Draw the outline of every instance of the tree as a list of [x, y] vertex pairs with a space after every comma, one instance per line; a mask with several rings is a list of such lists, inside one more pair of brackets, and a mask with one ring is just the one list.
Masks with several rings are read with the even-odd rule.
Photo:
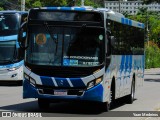
[[1, 0], [0, 3], [0, 7], [4, 10], [16, 10], [21, 7], [18, 5], [18, 0]]
[[43, 4], [39, 1], [35, 1], [32, 5], [34, 7], [41, 7], [42, 5]]
[[0, 1], [0, 11], [4, 10], [3, 6], [4, 8], [3, 4], [3, 3], [4, 2]]
[[[91, 6], [95, 8], [100, 7], [102, 7], [100, 3], [97, 2], [97, 0], [92, 0], [94, 1], [88, 0], [84, 0], [84, 5], [87, 6]], [[81, 6], [81, 1], [80, 0], [76, 2], [76, 5]]]
[[[145, 23], [145, 26], [148, 26], [149, 34], [149, 40], [154, 42], [155, 43], [160, 47], [160, 42], [159, 38], [160, 32], [160, 13], [156, 12], [151, 12], [146, 10], [148, 9], [145, 8], [140, 8], [138, 14], [135, 16], [130, 16], [131, 19], [144, 23]], [[147, 31], [146, 32], [147, 34]]]
[[144, 5], [145, 4], [149, 4], [155, 2], [160, 3], [160, 0], [143, 0]]
[[0, 7], [0, 11], [4, 10], [3, 7]]
[[147, 15], [147, 7], [142, 7], [138, 9], [138, 11], [137, 15]]
[[67, 4], [67, 0], [43, 0], [42, 2], [44, 6], [66, 6]]

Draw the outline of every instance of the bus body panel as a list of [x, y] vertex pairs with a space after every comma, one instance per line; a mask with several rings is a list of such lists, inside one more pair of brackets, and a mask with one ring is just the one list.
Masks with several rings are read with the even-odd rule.
[[19, 54], [20, 48], [18, 41], [18, 31], [21, 25], [25, 20], [27, 16], [27, 12], [17, 11], [11, 11], [7, 10], [9, 11], [0, 11], [0, 19], [1, 17], [0, 23], [0, 27], [1, 31], [0, 36], [0, 45], [1, 49], [0, 56], [0, 81], [8, 82], [9, 83], [11, 81], [22, 81], [23, 79], [23, 66], [24, 62], [22, 58], [19, 58]]
[[[143, 85], [144, 77], [144, 54], [143, 56], [141, 55], [131, 56], [133, 55], [113, 55], [111, 58], [111, 62], [109, 67], [106, 70], [104, 80], [104, 100], [102, 101], [108, 101], [108, 98], [111, 84], [113, 79], [115, 79], [115, 98], [119, 98], [130, 94], [131, 92], [131, 85], [133, 76], [135, 73], [135, 79], [136, 85], [135, 87], [137, 91], [137, 88]], [[109, 89], [108, 87], [109, 85]]]
[[[53, 77], [46, 76], [42, 76], [38, 75], [30, 70], [33, 68], [28, 68], [28, 65], [24, 66], [24, 72], [23, 93], [23, 98], [44, 98], [48, 99], [75, 100], [85, 100], [102, 102], [106, 102], [110, 103], [110, 97], [111, 85], [114, 79], [115, 81], [115, 97], [116, 99], [131, 94], [131, 88], [133, 77], [135, 77], [135, 87], [136, 89], [143, 84], [144, 78], [144, 54], [124, 54], [120, 53], [122, 54], [112, 54], [108, 57], [110, 57], [110, 62], [108, 66], [105, 66], [97, 72], [85, 77], [73, 78], [63, 77], [59, 77], [51, 76]], [[144, 29], [144, 25], [141, 23], [125, 18], [122, 15], [118, 16], [112, 12], [109, 12], [109, 10], [104, 11], [106, 12], [103, 11], [105, 17], [104, 18], [104, 24], [105, 32], [108, 30], [106, 24], [107, 19], [111, 20], [120, 24], [126, 25], [142, 29]], [[83, 93], [81, 95], [55, 95], [54, 91], [61, 90], [63, 94], [66, 92], [69, 93], [70, 89], [75, 90], [80, 90], [78, 91]], [[87, 89], [88, 85], [94, 80], [100, 78], [101, 76], [102, 80], [98, 85], [96, 85], [89, 89]], [[35, 22], [33, 18], [33, 21], [31, 20], [28, 22], [34, 22], [30, 25], [34, 27]], [[61, 7], [57, 8], [53, 8], [52, 10], [60, 11]], [[106, 37], [105, 39], [106, 43], [106, 45], [108, 41]], [[49, 89], [48, 91], [46, 90], [46, 91], [43, 89]], [[103, 37], [104, 36], [99, 36], [99, 38]], [[98, 9], [94, 11], [98, 12]], [[65, 12], [64, 8], [62, 11]], [[78, 66], [76, 70], [78, 71]], [[31, 12], [34, 10], [33, 8]], [[52, 22], [54, 23], [54, 19]], [[37, 10], [38, 12], [38, 9], [34, 9]], [[51, 12], [51, 8], [50, 11], [48, 12]], [[69, 9], [66, 10], [69, 11]], [[74, 11], [74, 9], [71, 10]], [[30, 41], [29, 37], [28, 38]]]
[[[103, 73], [104, 72], [103, 68], [98, 74], [100, 74], [100, 76], [104, 73], [103, 82], [97, 86], [101, 86], [102, 87], [98, 87], [96, 86], [86, 91], [85, 90], [85, 97], [81, 97], [81, 99], [88, 100], [99, 101], [104, 102], [109, 101], [109, 95], [112, 80], [115, 78], [116, 86], [116, 94], [115, 98], [119, 98], [130, 94], [131, 92], [131, 86], [133, 75], [134, 73], [135, 75], [135, 80], [136, 84], [135, 88], [137, 89], [139, 87], [143, 85], [144, 75], [144, 71], [143, 64], [145, 63], [142, 63], [141, 67], [139, 67], [144, 58], [144, 56], [137, 56], [125, 55], [121, 56], [119, 55], [115, 55], [111, 57], [112, 61], [110, 65], [107, 70]], [[92, 77], [94, 76], [89, 76], [85, 78], [59, 78], [39, 76], [31, 72], [26, 68], [25, 69], [24, 73], [28, 73], [28, 75], [35, 80], [37, 84], [47, 86], [58, 87], [56, 83], [55, 85], [55, 82], [58, 83], [58, 81], [63, 80], [64, 86], [60, 85], [60, 81], [59, 83], [59, 87], [65, 87], [63, 86], [70, 87], [83, 87], [88, 85], [86, 84], [96, 78]], [[39, 95], [39, 93], [35, 87], [27, 80], [25, 78], [24, 86], [27, 84], [24, 88], [23, 98], [29, 98], [34, 95], [29, 95], [30, 92], [26, 92], [31, 88], [33, 88], [30, 90], [33, 90], [36, 96], [33, 97], [38, 98], [39, 98], [39, 96], [44, 97], [44, 98], [50, 95]], [[87, 98], [86, 96], [90, 96], [89, 93], [92, 96], [95, 96], [100, 99], [93, 99], [93, 97], [86, 99]], [[65, 99], [68, 97], [64, 96], [60, 96], [60, 98], [64, 98]], [[79, 97], [72, 97], [70, 98], [75, 99], [79, 99]], [[98, 94], [100, 94], [104, 97], [98, 97]], [[96, 93], [95, 91], [99, 92], [97, 94], [93, 94]], [[54, 98], [53, 94], [52, 97], [50, 98]], [[55, 100], [57, 97], [58, 96], [55, 96]], [[72, 85], [71, 85], [68, 83], [72, 83]], [[70, 80], [71, 82], [68, 81]], [[102, 92], [99, 91], [104, 91]], [[68, 100], [70, 97], [70, 95], [69, 97]]]

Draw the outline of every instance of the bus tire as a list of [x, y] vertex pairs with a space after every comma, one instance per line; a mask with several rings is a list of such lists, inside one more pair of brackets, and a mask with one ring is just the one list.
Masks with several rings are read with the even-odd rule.
[[103, 105], [104, 111], [108, 112], [111, 108], [112, 109], [115, 103], [115, 82], [116, 81], [112, 80], [111, 88], [109, 98], [109, 102], [104, 102]]
[[108, 112], [110, 109], [110, 103], [109, 102], [105, 102], [101, 105], [103, 105], [102, 108], [103, 106], [103, 111], [106, 112]]
[[109, 94], [110, 99], [109, 97], [109, 102], [104, 102], [103, 105], [103, 109], [106, 113], [107, 112], [110, 110], [112, 102], [112, 91], [110, 91], [110, 96]]
[[40, 109], [45, 109], [49, 108], [50, 102], [47, 100], [42, 98], [38, 98], [38, 105]]
[[133, 77], [131, 88], [131, 94], [128, 95], [126, 99], [127, 99], [127, 102], [128, 104], [132, 104], [134, 100], [135, 92], [135, 81]]

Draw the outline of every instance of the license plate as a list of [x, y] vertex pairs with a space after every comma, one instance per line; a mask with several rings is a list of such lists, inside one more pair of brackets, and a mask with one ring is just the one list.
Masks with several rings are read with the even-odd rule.
[[62, 96], [67, 95], [67, 90], [54, 90], [54, 95], [57, 95]]

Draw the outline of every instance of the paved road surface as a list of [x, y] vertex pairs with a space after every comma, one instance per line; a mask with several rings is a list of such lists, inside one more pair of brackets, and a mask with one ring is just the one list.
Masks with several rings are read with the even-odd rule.
[[[95, 104], [88, 105], [87, 103], [80, 103], [74, 102], [66, 103], [64, 102], [56, 104], [52, 104], [49, 110], [44, 111], [40, 110], [39, 110], [36, 99], [22, 99], [22, 87], [20, 86], [0, 86], [0, 111], [10, 111], [29, 112], [33, 112], [50, 113], [49, 115], [55, 116], [54, 120], [63, 120], [61, 119], [69, 120], [73, 119], [80, 120], [88, 119], [93, 120], [129, 120], [160, 120], [160, 118], [155, 118], [145, 117], [141, 118], [137, 117], [125, 117], [121, 118], [117, 117], [113, 118], [114, 117], [105, 117], [110, 113], [98, 111], [100, 109], [97, 105], [96, 110], [94, 108]], [[160, 69], [151, 69], [145, 71], [145, 80], [144, 85], [143, 87], [139, 89], [138, 93], [136, 94], [136, 98], [133, 104], [127, 104], [120, 99], [120, 101], [111, 111], [111, 112], [122, 111], [123, 114], [126, 111], [160, 111]], [[54, 118], [50, 117], [46, 119], [52, 119]], [[63, 118], [61, 117], [66, 116]]]

